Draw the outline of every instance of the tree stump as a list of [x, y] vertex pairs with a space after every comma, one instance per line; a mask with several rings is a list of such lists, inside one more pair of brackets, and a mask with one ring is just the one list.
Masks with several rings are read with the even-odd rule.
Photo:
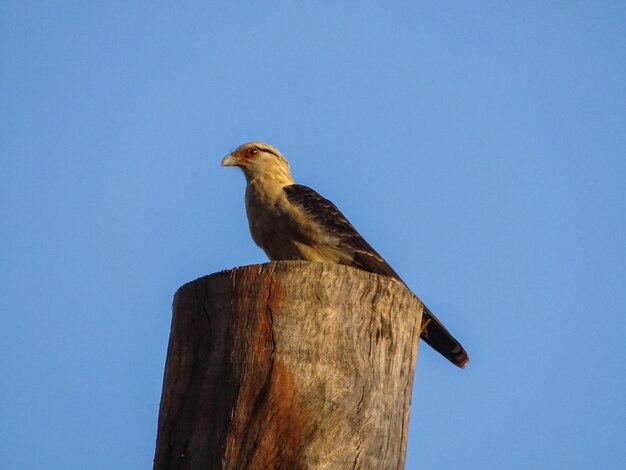
[[397, 281], [345, 266], [297, 261], [281, 261], [232, 269], [200, 278], [183, 286], [176, 292], [160, 409], [154, 469], [184, 469], [400, 469], [404, 466], [411, 392], [423, 306], [417, 297]]

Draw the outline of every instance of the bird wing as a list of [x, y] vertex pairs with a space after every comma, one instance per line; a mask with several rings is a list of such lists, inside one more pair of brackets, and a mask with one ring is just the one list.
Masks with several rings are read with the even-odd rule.
[[400, 277], [391, 267], [358, 232], [336, 206], [309, 187], [297, 184], [283, 187], [289, 201], [297, 206], [310, 218], [337, 241], [338, 248], [347, 254], [351, 254], [352, 261], [351, 266], [370, 272], [394, 278], [405, 284]]
[[[283, 187], [289, 201], [298, 207], [327, 233], [337, 240], [338, 248], [348, 254], [352, 253], [352, 261], [349, 265], [356, 268], [395, 279], [406, 285], [400, 277], [384, 259], [358, 232], [335, 205], [307, 186], [296, 184]], [[462, 367], [469, 361], [469, 357], [461, 345], [449, 332], [430, 310], [424, 305], [423, 321], [428, 323], [420, 336], [432, 347], [457, 366]]]

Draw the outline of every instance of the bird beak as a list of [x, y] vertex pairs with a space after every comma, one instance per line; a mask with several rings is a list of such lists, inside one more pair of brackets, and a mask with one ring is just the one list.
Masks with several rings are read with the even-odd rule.
[[237, 158], [232, 154], [228, 154], [228, 155], [224, 157], [221, 163], [221, 167], [234, 166], [238, 166], [239, 162]]

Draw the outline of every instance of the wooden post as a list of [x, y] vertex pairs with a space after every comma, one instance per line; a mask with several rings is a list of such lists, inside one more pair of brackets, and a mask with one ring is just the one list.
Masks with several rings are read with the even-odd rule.
[[423, 307], [420, 301], [397, 281], [340, 265], [290, 261], [247, 266], [206, 276], [181, 287], [176, 294], [158, 423], [158, 433], [154, 469], [356, 469], [402, 469], [405, 458], [410, 398]]

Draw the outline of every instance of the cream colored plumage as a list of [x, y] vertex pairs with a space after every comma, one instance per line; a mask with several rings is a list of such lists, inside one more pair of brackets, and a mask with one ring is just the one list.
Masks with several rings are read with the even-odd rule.
[[222, 160], [222, 166], [239, 166], [243, 171], [247, 182], [245, 200], [250, 232], [255, 243], [264, 250], [270, 260], [300, 260], [305, 259], [310, 261], [340, 263], [345, 257], [341, 251], [334, 248], [336, 241], [321, 225], [308, 217], [303, 209], [289, 200], [284, 188], [295, 184], [291, 176], [288, 163], [277, 149], [267, 144], [254, 142], [242, 146]]

